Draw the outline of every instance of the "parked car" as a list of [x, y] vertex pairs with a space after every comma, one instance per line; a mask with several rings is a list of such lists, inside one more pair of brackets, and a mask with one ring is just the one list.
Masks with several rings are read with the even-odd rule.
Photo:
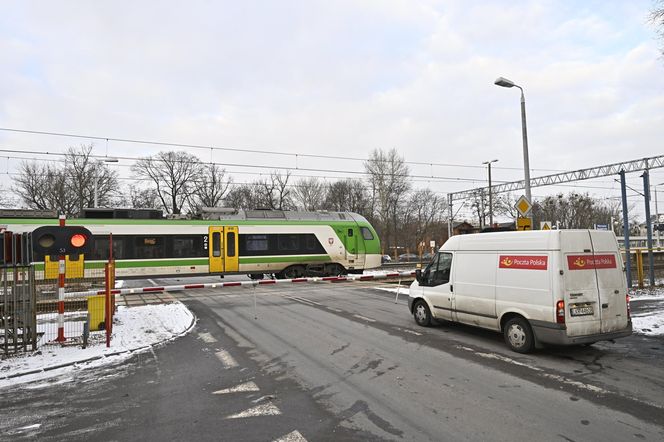
[[399, 255], [398, 260], [400, 262], [406, 262], [419, 261], [419, 257], [417, 255], [410, 253], [406, 253], [408, 254], [403, 254]]
[[382, 263], [388, 263], [392, 261], [391, 257], [388, 255], [382, 255], [381, 262]]
[[435, 255], [429, 252], [427, 252], [422, 255], [421, 260], [423, 262], [430, 262], [433, 257]]

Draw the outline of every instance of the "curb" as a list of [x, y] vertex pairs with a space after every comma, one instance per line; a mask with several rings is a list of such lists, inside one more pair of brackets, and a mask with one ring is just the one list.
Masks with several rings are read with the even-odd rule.
[[183, 331], [179, 333], [152, 344], [95, 356], [78, 360], [23, 372], [0, 377], [0, 380], [8, 380], [39, 373], [52, 371], [62, 368], [90, 362], [97, 360], [109, 358], [125, 354], [138, 353], [157, 347], [175, 340], [187, 334], [193, 329], [196, 324], [198, 319], [194, 313], [188, 309], [192, 314], [192, 320], [189, 326]]

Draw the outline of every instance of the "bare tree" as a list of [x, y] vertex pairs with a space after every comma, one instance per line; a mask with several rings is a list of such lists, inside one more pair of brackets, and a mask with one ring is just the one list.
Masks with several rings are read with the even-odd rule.
[[298, 208], [305, 211], [314, 211], [323, 208], [327, 190], [327, 186], [319, 179], [315, 177], [311, 177], [309, 178], [303, 178], [296, 183], [293, 193], [293, 200]]
[[201, 174], [196, 182], [191, 205], [197, 209], [204, 207], [217, 207], [222, 201], [227, 192], [232, 181], [231, 177], [226, 177], [226, 170], [214, 164], [209, 164], [201, 167]]
[[423, 242], [428, 237], [432, 236], [432, 228], [434, 224], [440, 222], [445, 216], [445, 210], [447, 206], [446, 199], [435, 193], [429, 189], [422, 189], [411, 194], [406, 209], [413, 232], [412, 238], [414, 240], [412, 245], [416, 246]]
[[234, 187], [228, 192], [224, 198], [224, 203], [226, 207], [229, 207], [248, 210], [259, 207], [258, 199], [259, 200], [256, 190], [256, 186], [249, 184], [242, 184]]
[[198, 157], [186, 152], [163, 151], [153, 156], [139, 159], [131, 169], [140, 177], [153, 181], [164, 209], [170, 214], [180, 214], [185, 204], [196, 189], [195, 183], [197, 178], [202, 175], [202, 164]]
[[117, 194], [118, 183], [117, 172], [110, 170], [104, 165], [94, 161], [91, 155], [92, 145], [76, 148], [69, 148], [65, 154], [65, 164], [59, 167], [50, 164], [40, 165], [34, 162], [23, 162], [20, 167], [18, 176], [14, 180], [13, 190], [27, 207], [42, 210], [56, 210], [63, 214], [70, 216], [79, 214], [84, 207], [93, 207], [94, 197], [95, 178], [98, 179], [97, 193], [99, 202], [103, 205], [108, 204], [113, 196]]
[[618, 218], [620, 213], [620, 207], [617, 203], [609, 204], [602, 200], [596, 199], [591, 197], [587, 194], [580, 194], [573, 192], [566, 196], [562, 194], [555, 196], [549, 196], [540, 201], [535, 201], [532, 211], [535, 224], [540, 221], [550, 221], [563, 229], [586, 228], [593, 228], [595, 224], [610, 224], [612, 218]]
[[82, 145], [77, 148], [70, 147], [65, 154], [65, 166], [64, 171], [67, 176], [70, 185], [78, 203], [78, 213], [82, 212], [82, 209], [86, 207], [94, 207], [95, 192], [97, 195], [97, 204], [102, 207], [110, 205], [112, 199], [118, 192], [118, 183], [117, 172], [110, 169], [102, 162], [93, 158], [91, 154], [93, 147], [92, 145]]
[[369, 204], [366, 190], [363, 183], [360, 181], [349, 179], [334, 182], [329, 186], [323, 208], [328, 210], [356, 212], [367, 217], [371, 215], [368, 210]]
[[400, 205], [410, 189], [409, 174], [409, 169], [403, 158], [399, 156], [395, 148], [387, 152], [377, 149], [371, 152], [369, 159], [365, 162], [365, 166], [371, 190], [371, 209], [374, 219], [377, 223], [381, 238], [385, 238], [387, 247], [397, 246], [397, 229], [399, 222]]
[[[661, 40], [664, 41], [664, 0], [654, 0], [654, 5], [649, 17], [649, 21], [655, 26], [656, 32]], [[664, 47], [663, 45], [661, 51], [664, 56]]]
[[257, 181], [255, 183], [259, 207], [276, 210], [289, 210], [294, 208], [288, 186], [288, 182], [291, 175], [288, 171], [284, 174], [279, 173], [275, 171], [271, 173], [269, 178], [265, 178]]
[[162, 204], [158, 192], [153, 188], [144, 188], [134, 185], [130, 185], [129, 188], [128, 202], [131, 208], [162, 208]]

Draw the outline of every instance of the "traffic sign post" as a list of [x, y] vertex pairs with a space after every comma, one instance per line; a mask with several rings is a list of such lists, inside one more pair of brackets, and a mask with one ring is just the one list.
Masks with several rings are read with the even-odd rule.
[[517, 220], [517, 230], [522, 231], [528, 230], [532, 230], [532, 219], [528, 217], [518, 217]]
[[528, 216], [532, 208], [532, 205], [528, 198], [523, 194], [516, 202], [515, 207], [520, 215], [517, 219], [517, 230], [532, 230], [532, 218]]

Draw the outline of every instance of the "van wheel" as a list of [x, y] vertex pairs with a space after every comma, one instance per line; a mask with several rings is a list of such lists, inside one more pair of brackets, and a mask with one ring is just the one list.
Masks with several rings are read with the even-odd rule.
[[416, 323], [421, 326], [425, 327], [429, 327], [432, 321], [431, 314], [428, 306], [424, 300], [420, 300], [415, 303], [413, 310], [413, 315]]
[[506, 344], [510, 347], [511, 350], [521, 353], [529, 353], [534, 348], [534, 338], [531, 326], [529, 325], [528, 321], [521, 317], [514, 317], [507, 322], [504, 329], [504, 336]]

